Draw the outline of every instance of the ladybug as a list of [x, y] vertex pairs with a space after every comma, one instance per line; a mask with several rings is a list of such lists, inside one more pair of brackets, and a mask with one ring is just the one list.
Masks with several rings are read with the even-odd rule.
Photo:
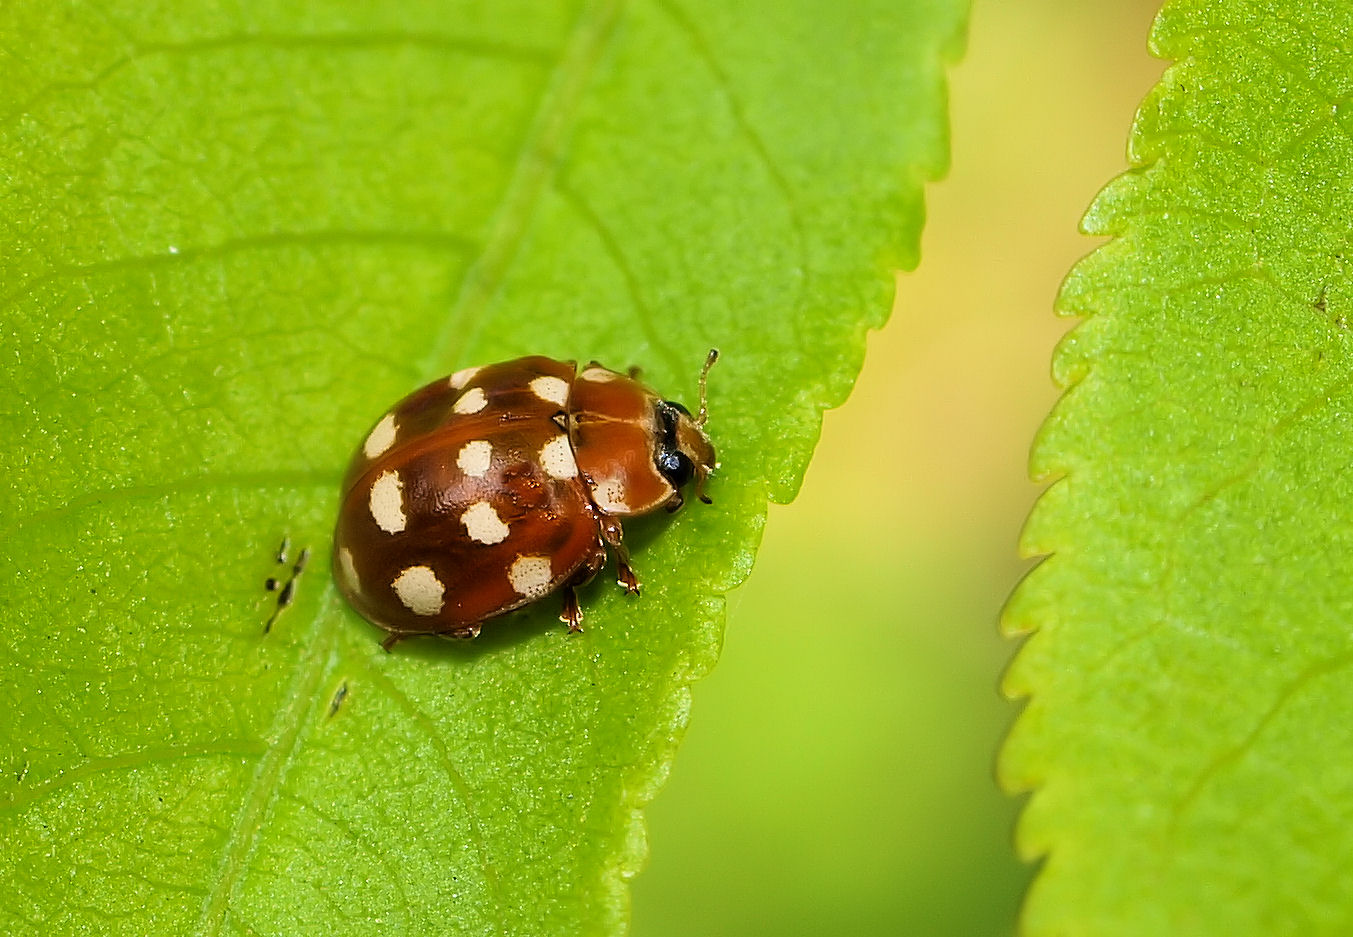
[[574, 362], [534, 356], [463, 370], [422, 387], [399, 402], [375, 424], [355, 453], [345, 476], [335, 536], [333, 566], [337, 583], [355, 610], [388, 633], [385, 649], [414, 634], [477, 637], [484, 622], [560, 591], [562, 597], [561, 621], [580, 632], [583, 615], [574, 590], [592, 579], [606, 563], [609, 548], [616, 552], [618, 585], [636, 596], [641, 588], [623, 541], [622, 519], [665, 509], [672, 513], [683, 505], [682, 489], [693, 479], [700, 501], [717, 462], [706, 431], [706, 377], [718, 354], [711, 349], [700, 376], [700, 406], [695, 417], [679, 403], [663, 399], [635, 377], [592, 363], [579, 370]]

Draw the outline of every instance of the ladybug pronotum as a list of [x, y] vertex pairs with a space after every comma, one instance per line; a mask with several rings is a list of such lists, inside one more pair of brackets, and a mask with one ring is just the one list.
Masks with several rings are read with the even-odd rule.
[[583, 616], [574, 590], [592, 579], [606, 563], [608, 547], [616, 552], [618, 582], [628, 593], [639, 594], [639, 584], [623, 542], [621, 519], [683, 506], [682, 488], [693, 479], [698, 498], [709, 504], [704, 488], [716, 465], [713, 446], [705, 433], [707, 375], [718, 354], [711, 350], [700, 377], [700, 407], [695, 417], [677, 402], [665, 400], [635, 378], [592, 363], [579, 370], [574, 362], [533, 356], [458, 372], [413, 392], [382, 417], [364, 439], [346, 473], [333, 551], [336, 582], [355, 609], [389, 634], [382, 644], [387, 649], [410, 635], [478, 636], [483, 622], [560, 591], [562, 597], [561, 620], [579, 632]]

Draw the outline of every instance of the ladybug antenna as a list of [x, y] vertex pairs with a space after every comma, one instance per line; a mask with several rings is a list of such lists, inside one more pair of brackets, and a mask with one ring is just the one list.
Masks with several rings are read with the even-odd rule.
[[707, 401], [707, 377], [710, 370], [719, 357], [719, 352], [717, 348], [711, 348], [708, 354], [699, 379], [699, 408], [695, 422], [698, 427], [703, 427], [706, 423], [708, 414]]

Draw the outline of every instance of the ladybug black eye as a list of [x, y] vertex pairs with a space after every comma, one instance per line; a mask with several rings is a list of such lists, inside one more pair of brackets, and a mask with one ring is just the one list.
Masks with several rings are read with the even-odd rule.
[[695, 470], [694, 463], [679, 447], [677, 436], [677, 427], [681, 414], [689, 418], [689, 413], [680, 404], [670, 401], [663, 401], [658, 404], [657, 411], [661, 432], [655, 456], [655, 465], [660, 473], [676, 488], [680, 489], [692, 479]]
[[659, 470], [675, 488], [681, 488], [689, 482], [694, 474], [694, 464], [686, 455], [678, 450], [661, 453], [657, 463]]

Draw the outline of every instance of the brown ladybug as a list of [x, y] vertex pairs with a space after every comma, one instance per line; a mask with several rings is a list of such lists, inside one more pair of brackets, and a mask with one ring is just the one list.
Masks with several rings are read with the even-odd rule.
[[355, 454], [345, 477], [334, 547], [334, 575], [344, 595], [363, 616], [390, 634], [382, 644], [387, 650], [403, 638], [424, 633], [474, 638], [486, 621], [560, 590], [564, 601], [560, 619], [579, 632], [583, 616], [574, 591], [604, 567], [609, 546], [617, 553], [617, 580], [630, 594], [640, 592], [623, 540], [621, 518], [682, 507], [682, 487], [694, 478], [697, 497], [709, 504], [704, 488], [716, 465], [714, 449], [705, 433], [707, 375], [718, 354], [712, 349], [700, 377], [700, 408], [694, 417], [678, 403], [665, 400], [634, 378], [592, 363], [579, 371], [574, 362], [533, 356], [458, 372], [413, 392], [378, 421]]

